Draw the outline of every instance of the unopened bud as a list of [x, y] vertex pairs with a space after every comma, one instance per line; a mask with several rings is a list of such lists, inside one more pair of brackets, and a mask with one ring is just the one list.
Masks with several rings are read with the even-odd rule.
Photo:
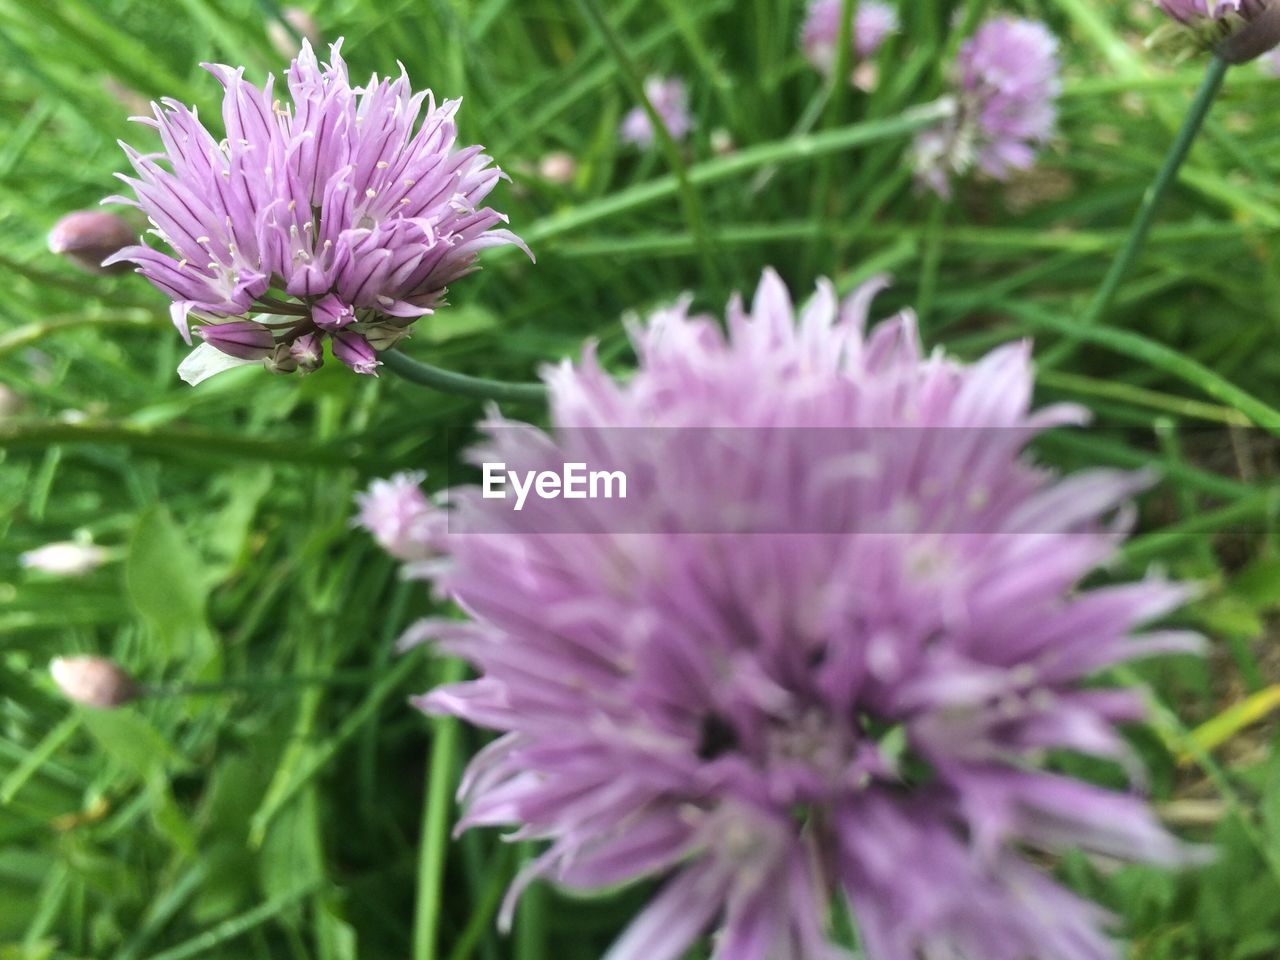
[[131, 676], [111, 660], [94, 656], [56, 657], [50, 664], [50, 673], [56, 685], [69, 700], [82, 705], [100, 709], [112, 708], [131, 702], [139, 697], [141, 690]]
[[323, 346], [321, 336], [313, 333], [304, 335], [293, 341], [289, 346], [290, 355], [294, 360], [299, 371], [304, 374], [312, 373], [323, 364]]
[[1280, 2], [1273, 0], [1247, 21], [1245, 25], [1223, 42], [1218, 49], [1219, 55], [1229, 63], [1240, 64], [1253, 60], [1274, 49], [1280, 42]]
[[52, 543], [21, 554], [19, 559], [22, 566], [55, 576], [82, 576], [100, 567], [109, 557], [109, 551], [99, 546], [68, 541]]
[[309, 41], [313, 47], [320, 47], [323, 42], [318, 26], [309, 13], [296, 7], [287, 7], [280, 11], [281, 20], [273, 20], [268, 23], [266, 32], [269, 40], [275, 49], [285, 58], [292, 58], [299, 52], [300, 44], [291, 34], [289, 27], [301, 38]]
[[105, 211], [87, 210], [67, 214], [55, 224], [48, 235], [48, 246], [51, 252], [61, 255], [82, 269], [99, 274], [124, 273], [134, 268], [129, 262], [116, 263], [108, 267], [101, 266], [104, 260], [123, 249], [138, 242], [138, 232], [120, 216]]
[[239, 359], [250, 360], [262, 359], [271, 354], [275, 347], [275, 340], [271, 330], [262, 324], [247, 320], [236, 320], [228, 322], [202, 325], [196, 329], [196, 333], [208, 343], [223, 353]]
[[362, 332], [364, 336], [373, 349], [379, 352], [393, 348], [409, 334], [409, 326], [397, 324], [393, 321], [379, 321], [364, 325]]
[[718, 156], [726, 156], [735, 152], [735, 144], [729, 131], [724, 128], [717, 128], [710, 133], [710, 144], [713, 152]]
[[0, 382], [0, 419], [4, 419], [21, 412], [25, 405], [23, 396], [4, 384]]
[[328, 331], [335, 331], [348, 326], [355, 321], [354, 309], [334, 295], [330, 293], [317, 302], [312, 308], [311, 314], [313, 322], [322, 329]]
[[564, 151], [555, 151], [543, 156], [539, 166], [539, 175], [545, 180], [558, 184], [567, 185], [573, 181], [577, 173], [577, 163], [572, 155]]
[[285, 375], [293, 373], [298, 369], [299, 363], [293, 353], [291, 344], [280, 343], [276, 345], [272, 352], [265, 358], [264, 365], [269, 372]]
[[332, 340], [334, 356], [358, 374], [377, 375], [376, 369], [381, 363], [377, 358], [374, 350], [367, 339], [359, 334], [343, 331], [333, 334]]

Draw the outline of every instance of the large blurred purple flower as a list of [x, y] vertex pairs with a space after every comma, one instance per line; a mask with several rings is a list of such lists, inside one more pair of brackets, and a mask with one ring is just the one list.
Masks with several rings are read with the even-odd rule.
[[[749, 313], [735, 299], [726, 331], [683, 303], [632, 329], [641, 368], [625, 383], [605, 375], [591, 355], [548, 372], [553, 432], [494, 419], [478, 459], [514, 464], [584, 460], [624, 471], [658, 517], [650, 533], [610, 532], [601, 501], [575, 501], [571, 532], [537, 529], [529, 515], [471, 489], [451, 491], [449, 531], [433, 526], [413, 557], [437, 556], [422, 572], [471, 617], [421, 622], [404, 642], [432, 640], [476, 665], [480, 679], [432, 691], [420, 704], [504, 734], [474, 759], [461, 790], [467, 826], [509, 824], [550, 846], [514, 886], [506, 908], [536, 875], [582, 891], [660, 876], [666, 884], [608, 954], [609, 960], [676, 960], [702, 933], [715, 930], [715, 960], [817, 960], [847, 956], [828, 942], [827, 911], [835, 894], [851, 904], [867, 960], [1073, 960], [1114, 957], [1101, 911], [1058, 886], [1022, 853], [1078, 847], [1107, 856], [1175, 864], [1186, 856], [1138, 796], [1101, 789], [1045, 769], [1049, 750], [1076, 751], [1133, 761], [1114, 725], [1142, 715], [1137, 694], [1086, 682], [1101, 667], [1153, 652], [1194, 647], [1196, 638], [1171, 631], [1129, 636], [1136, 626], [1177, 608], [1188, 591], [1159, 579], [1083, 591], [1078, 582], [1123, 540], [1119, 522], [1102, 521], [1147, 479], [1104, 469], [1061, 478], [1028, 464], [1020, 451], [1036, 432], [1083, 417], [1074, 406], [1030, 411], [1033, 371], [1026, 343], [1002, 347], [968, 368], [922, 349], [909, 312], [863, 331], [876, 280], [840, 304], [828, 282], [798, 317], [778, 276], [766, 272]], [[811, 441], [822, 427], [856, 431], [868, 444], [859, 455]], [[701, 428], [728, 428], [729, 443], [710, 442]]]
[[951, 179], [976, 167], [996, 179], [1007, 179], [1014, 170], [1030, 168], [1041, 146], [1052, 136], [1056, 119], [1056, 99], [1060, 91], [1058, 41], [1042, 23], [1002, 15], [986, 22], [961, 46], [955, 67], [956, 114], [951, 119], [918, 135], [914, 149], [916, 170], [921, 182], [943, 197], [949, 196]]
[[[694, 121], [688, 106], [688, 94], [686, 86], [680, 78], [655, 76], [648, 77], [644, 84], [644, 93], [673, 140], [678, 142], [684, 140], [694, 127]], [[624, 117], [619, 129], [619, 135], [622, 142], [646, 149], [652, 147], [655, 141], [655, 133], [649, 116], [643, 107], [637, 106], [630, 110]]]
[[[829, 74], [834, 69], [840, 29], [840, 15], [843, 8], [843, 0], [811, 0], [801, 34], [801, 46], [807, 60], [822, 73]], [[851, 31], [852, 65], [874, 56], [886, 39], [898, 29], [898, 18], [895, 8], [880, 0], [859, 0]]]
[[[205, 346], [243, 362], [265, 359], [274, 370], [286, 371], [298, 367], [298, 341], [312, 338], [303, 352], [314, 354], [321, 338], [341, 332], [344, 346], [336, 355], [359, 372], [374, 372], [372, 349], [390, 346], [439, 302], [449, 282], [473, 269], [477, 251], [490, 246], [522, 243], [510, 231], [494, 228], [507, 218], [480, 204], [502, 175], [478, 146], [456, 147], [454, 119], [460, 100], [436, 104], [431, 92], [412, 93], [406, 74], [352, 88], [337, 42], [323, 68], [307, 42], [286, 73], [290, 104], [276, 98], [273, 76], [261, 90], [245, 81], [242, 68], [205, 64], [224, 86], [223, 121], [227, 138], [216, 141], [189, 107], [166, 98], [144, 122], [159, 131], [164, 154], [143, 154], [122, 143], [138, 177], [121, 176], [137, 197], [109, 199], [141, 208], [174, 256], [146, 246], [127, 247], [108, 262], [133, 261], [147, 279], [173, 299], [173, 321], [189, 342], [191, 318], [211, 325]], [[262, 310], [274, 326], [244, 319], [234, 333], [235, 352], [221, 349], [230, 337], [216, 328], [223, 318], [238, 318]], [[250, 330], [260, 335], [249, 356], [243, 356]]]

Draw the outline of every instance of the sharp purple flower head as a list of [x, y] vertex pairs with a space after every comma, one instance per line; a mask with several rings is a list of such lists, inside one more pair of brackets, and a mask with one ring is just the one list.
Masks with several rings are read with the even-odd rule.
[[[1136, 763], [1115, 725], [1141, 716], [1139, 697], [1089, 680], [1098, 669], [1148, 653], [1194, 648], [1196, 638], [1173, 631], [1132, 632], [1180, 605], [1189, 591], [1159, 579], [1084, 590], [1079, 582], [1123, 540], [1122, 504], [1150, 478], [1102, 469], [1062, 478], [1029, 462], [1023, 447], [1041, 430], [1082, 420], [1077, 407], [1031, 408], [1033, 369], [1027, 344], [1003, 346], [969, 367], [923, 351], [910, 313], [864, 328], [879, 279], [839, 302], [829, 282], [798, 312], [778, 276], [767, 272], [749, 309], [731, 302], [726, 329], [682, 303], [631, 329], [640, 369], [623, 383], [604, 373], [591, 353], [548, 372], [551, 432], [493, 419], [479, 458], [513, 464], [584, 459], [624, 472], [662, 520], [646, 532], [611, 532], [600, 501], [576, 501], [577, 531], [549, 536], [508, 504], [466, 488], [449, 492], [449, 529], [421, 520], [429, 505], [400, 478], [372, 489], [362, 505], [366, 525], [399, 556], [435, 556], [415, 571], [456, 601], [471, 619], [423, 621], [405, 641], [433, 641], [476, 666], [480, 679], [431, 691], [420, 705], [502, 733], [474, 759], [461, 789], [465, 827], [503, 824], [550, 845], [513, 885], [505, 916], [524, 885], [539, 875], [586, 892], [655, 876], [666, 883], [607, 955], [611, 960], [677, 960], [701, 934], [716, 931], [715, 960], [845, 958], [826, 936], [833, 894], [850, 904], [867, 960], [944, 957], [968, 960], [1114, 958], [1102, 912], [1059, 886], [1023, 853], [1076, 847], [1113, 857], [1177, 864], [1187, 856], [1138, 796], [1103, 789], [1044, 768], [1047, 751], [1076, 751]], [[810, 440], [829, 427], [865, 438], [860, 456]], [[751, 518], [742, 532], [708, 531], [707, 518]], [[702, 428], [729, 429], [731, 442], [707, 442]], [[821, 516], [824, 533], [785, 532]]]
[[[282, 324], [275, 338], [285, 347], [296, 338], [341, 328], [358, 335], [362, 325], [393, 317], [409, 322], [433, 311], [451, 281], [473, 270], [477, 252], [489, 246], [524, 243], [500, 225], [507, 217], [481, 203], [502, 175], [478, 146], [458, 147], [454, 119], [460, 101], [437, 103], [430, 92], [414, 93], [404, 72], [396, 79], [371, 78], [364, 87], [352, 87], [338, 42], [331, 47], [330, 62], [322, 66], [307, 42], [286, 73], [287, 98], [278, 98], [273, 76], [262, 89], [245, 81], [242, 68], [206, 64], [224, 87], [223, 117], [226, 139], [217, 140], [186, 105], [167, 99], [154, 106], [154, 118], [138, 118], [158, 131], [164, 152], [156, 156], [123, 145], [137, 176], [120, 175], [136, 196], [109, 199], [141, 208], [172, 254], [147, 246], [130, 246], [107, 263], [129, 262], [172, 299], [174, 322], [188, 341], [191, 318], [207, 322], [260, 310], [299, 317], [297, 324]], [[290, 301], [283, 305], [268, 293], [281, 290]], [[355, 368], [372, 373], [374, 365], [363, 361]]]
[[950, 195], [952, 179], [976, 167], [995, 179], [1006, 180], [1013, 171], [1031, 167], [1040, 148], [1051, 138], [1056, 122], [1056, 99], [1060, 91], [1058, 41], [1042, 23], [1002, 15], [987, 21], [960, 48], [954, 72], [955, 116], [917, 136], [914, 149], [915, 165], [920, 182], [945, 198]]
[[[689, 110], [687, 89], [682, 79], [651, 76], [644, 82], [644, 92], [672, 139], [678, 142], [684, 140], [693, 128], [694, 122]], [[637, 106], [628, 112], [621, 123], [619, 135], [623, 142], [645, 149], [652, 147], [655, 141], [655, 133], [649, 117], [643, 107]]]

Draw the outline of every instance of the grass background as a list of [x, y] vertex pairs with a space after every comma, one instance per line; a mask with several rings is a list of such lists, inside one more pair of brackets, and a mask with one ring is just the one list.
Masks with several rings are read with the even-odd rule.
[[[1280, 955], [1280, 761], [1270, 712], [1279, 705], [1276, 434], [1280, 429], [1279, 127], [1280, 83], [1253, 67], [1234, 69], [1148, 245], [1104, 323], [1085, 331], [1073, 323], [1097, 286], [1178, 124], [1203, 65], [1158, 63], [1140, 44], [1157, 19], [1148, 4], [1092, 0], [903, 0], [904, 31], [882, 53], [876, 92], [828, 91], [796, 52], [801, 4], [779, 0], [624, 0], [604, 5], [623, 56], [578, 5], [544, 0], [342, 0], [314, 11], [327, 40], [342, 36], [355, 79], [404, 63], [416, 85], [463, 97], [462, 139], [485, 144], [515, 181], [494, 195], [539, 262], [495, 250], [407, 346], [410, 354], [464, 372], [520, 380], [594, 336], [619, 370], [631, 363], [618, 318], [690, 289], [711, 310], [774, 264], [800, 295], [823, 273], [846, 289], [879, 269], [898, 278], [880, 305], [917, 304], [926, 340], [967, 358], [1014, 336], [1037, 338], [1041, 401], [1072, 399], [1095, 409], [1101, 429], [1044, 446], [1044, 458], [1064, 466], [1155, 464], [1166, 478], [1143, 502], [1138, 535], [1104, 577], [1137, 577], [1153, 564], [1205, 583], [1204, 596], [1180, 616], [1212, 638], [1209, 658], [1153, 663], [1122, 679], [1150, 686], [1154, 721], [1131, 734], [1152, 769], [1152, 794], [1169, 822], [1220, 849], [1216, 864], [1183, 875], [1065, 860], [1055, 869], [1115, 912], [1133, 958], [1265, 958]], [[278, 12], [269, 0], [0, 0], [0, 379], [25, 405], [0, 423], [0, 959], [358, 958], [592, 960], [645, 896], [643, 889], [585, 904], [535, 886], [509, 939], [493, 931], [494, 905], [525, 851], [481, 832], [444, 844], [457, 768], [481, 741], [475, 732], [426, 720], [404, 702], [452, 668], [424, 653], [393, 657], [395, 635], [429, 603], [350, 522], [353, 491], [397, 468], [428, 468], [438, 484], [479, 405], [394, 380], [357, 378], [333, 363], [305, 380], [242, 368], [191, 390], [173, 375], [184, 349], [168, 324], [164, 298], [135, 276], [107, 280], [79, 273], [46, 252], [43, 238], [55, 219], [115, 191], [119, 138], [149, 142], [120, 100], [178, 96], [216, 119], [218, 85], [197, 62], [244, 63], [257, 81], [284, 64], [265, 31]], [[1062, 37], [1066, 76], [1060, 135], [1035, 171], [1007, 185], [968, 183], [948, 208], [912, 191], [899, 115], [943, 92], [952, 16], [987, 10], [1041, 16]], [[629, 68], [686, 76], [699, 126], [681, 154], [705, 228], [699, 229], [665, 158], [618, 148]], [[110, 713], [70, 708], [48, 681], [47, 660], [70, 651], [109, 654], [148, 682], [223, 684], [223, 693], [154, 699]], [[80, 580], [58, 580], [18, 567], [20, 552], [78, 535], [114, 549], [112, 562]], [[571, 185], [541, 181], [537, 161], [550, 150], [570, 150], [580, 165]], [[717, 159], [710, 139], [723, 127], [740, 152]]]

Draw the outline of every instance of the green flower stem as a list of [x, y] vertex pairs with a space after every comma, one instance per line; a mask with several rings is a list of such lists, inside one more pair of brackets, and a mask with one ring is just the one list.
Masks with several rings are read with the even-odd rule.
[[[835, 58], [827, 86], [828, 91], [825, 106], [825, 112], [828, 126], [837, 126], [843, 117], [847, 98], [851, 65], [851, 48], [853, 40], [853, 21], [857, 13], [857, 0], [842, 0], [835, 52]], [[812, 198], [813, 221], [835, 227], [833, 190], [835, 155], [829, 154], [819, 160]]]
[[[412, 955], [413, 960], [436, 960], [440, 956], [439, 925], [442, 908], [451, 814], [453, 805], [455, 757], [460, 745], [460, 724], [455, 717], [438, 717], [433, 720], [433, 736], [423, 812]], [[440, 685], [456, 683], [465, 678], [466, 668], [462, 661], [452, 658], [444, 662]]]
[[923, 249], [921, 259], [919, 287], [916, 306], [917, 314], [923, 327], [928, 321], [934, 305], [942, 256], [943, 239], [946, 215], [950, 205], [940, 197], [934, 196], [931, 202], [931, 207], [923, 239]]
[[[1083, 327], [1094, 326], [1103, 318], [1111, 305], [1123, 280], [1142, 251], [1163, 198], [1176, 179], [1179, 170], [1187, 156], [1225, 78], [1229, 64], [1220, 57], [1214, 55], [1176, 136], [1154, 180], [1147, 190], [1132, 224], [1127, 238], [1085, 313], [1077, 322]], [[1067, 341], [1045, 355], [1043, 366], [1057, 366], [1071, 356], [1079, 349], [1079, 341]]]
[[672, 137], [665, 124], [646, 94], [642, 76], [607, 17], [598, 0], [579, 0], [580, 5], [606, 45], [619, 67], [628, 90], [648, 116], [656, 139], [676, 180], [682, 205], [691, 230], [696, 239], [708, 278], [714, 285], [717, 281], [718, 273], [709, 230], [695, 189], [679, 146]]
[[388, 350], [379, 355], [385, 366], [406, 380], [442, 392], [476, 399], [517, 402], [543, 402], [546, 397], [546, 387], [540, 383], [511, 383], [469, 376], [440, 368], [413, 359], [397, 350]]

